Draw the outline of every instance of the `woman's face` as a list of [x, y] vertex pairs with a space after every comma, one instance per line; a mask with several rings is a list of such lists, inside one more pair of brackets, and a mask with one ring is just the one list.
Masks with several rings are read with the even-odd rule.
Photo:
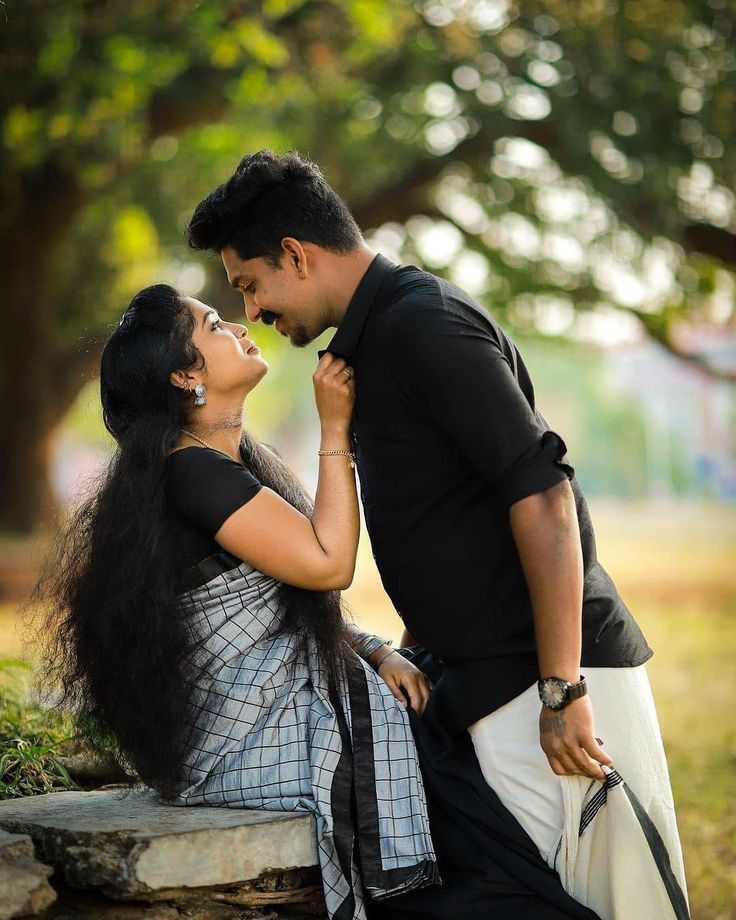
[[268, 364], [262, 357], [260, 351], [248, 336], [246, 325], [222, 320], [217, 311], [195, 299], [187, 297], [183, 300], [195, 318], [195, 326], [192, 336], [192, 342], [205, 359], [204, 381], [209, 395], [248, 392], [256, 386], [269, 370]]

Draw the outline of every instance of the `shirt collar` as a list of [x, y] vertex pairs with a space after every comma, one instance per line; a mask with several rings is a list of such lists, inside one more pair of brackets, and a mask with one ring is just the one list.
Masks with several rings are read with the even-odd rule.
[[327, 347], [318, 352], [320, 359], [326, 351], [338, 357], [351, 358], [357, 350], [366, 320], [386, 276], [398, 266], [379, 252], [371, 262], [359, 283], [348, 305], [342, 321]]

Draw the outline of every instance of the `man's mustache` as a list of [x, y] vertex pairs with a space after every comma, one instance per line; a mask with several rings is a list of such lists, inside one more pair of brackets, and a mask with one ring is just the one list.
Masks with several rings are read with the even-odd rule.
[[274, 324], [277, 319], [279, 318], [279, 314], [269, 311], [264, 311], [261, 315], [260, 320], [265, 324], [269, 326]]

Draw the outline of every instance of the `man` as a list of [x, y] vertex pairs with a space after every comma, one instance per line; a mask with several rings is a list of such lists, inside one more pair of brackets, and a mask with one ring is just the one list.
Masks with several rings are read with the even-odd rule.
[[[232, 177], [198, 205], [187, 230], [191, 247], [220, 253], [230, 284], [242, 292], [248, 320], [270, 324], [301, 348], [330, 327], [338, 328], [327, 350], [355, 368], [356, 400], [352, 431], [366, 521], [381, 578], [406, 627], [402, 644], [421, 643], [443, 667], [429, 706], [450, 732], [468, 731], [486, 781], [532, 839], [543, 859], [559, 871], [568, 892], [603, 915], [625, 917], [630, 893], [623, 892], [615, 867], [622, 851], [621, 832], [597, 819], [595, 853], [582, 856], [594, 832], [585, 830], [619, 779], [615, 764], [662, 845], [654, 854], [647, 885], [664, 906], [658, 916], [686, 916], [684, 873], [664, 753], [644, 664], [653, 653], [597, 557], [590, 515], [572, 466], [565, 461], [566, 444], [537, 411], [532, 381], [518, 349], [496, 321], [459, 288], [413, 266], [399, 266], [368, 248], [347, 208], [314, 165], [293, 154], [282, 156], [263, 151], [245, 157]], [[601, 874], [594, 859], [609, 847], [604, 859], [611, 872]]]

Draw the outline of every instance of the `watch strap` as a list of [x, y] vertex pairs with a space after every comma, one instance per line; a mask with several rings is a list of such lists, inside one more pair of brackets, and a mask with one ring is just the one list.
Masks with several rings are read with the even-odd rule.
[[587, 694], [587, 684], [584, 676], [580, 674], [580, 679], [578, 683], [572, 684], [567, 687], [567, 702], [570, 702], [579, 698]]

